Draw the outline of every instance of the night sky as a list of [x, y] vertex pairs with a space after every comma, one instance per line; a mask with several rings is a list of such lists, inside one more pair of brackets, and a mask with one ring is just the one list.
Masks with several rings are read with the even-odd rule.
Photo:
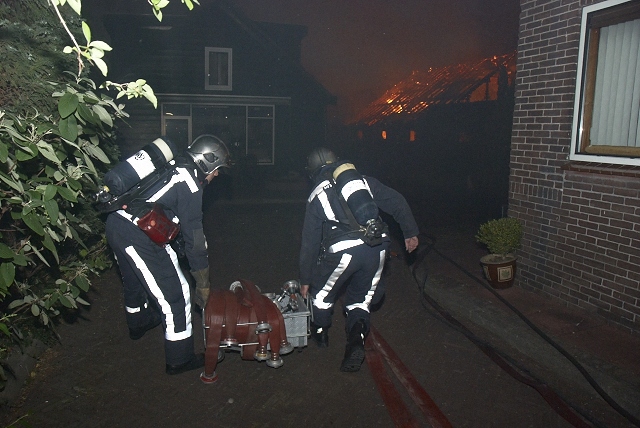
[[423, 70], [509, 52], [517, 48], [519, 0], [230, 0], [250, 18], [259, 21], [305, 25], [308, 29], [308, 34], [302, 43], [302, 65], [338, 99], [337, 108], [331, 110], [331, 115], [341, 119], [347, 118], [380, 96], [394, 84], [409, 76], [412, 70]]

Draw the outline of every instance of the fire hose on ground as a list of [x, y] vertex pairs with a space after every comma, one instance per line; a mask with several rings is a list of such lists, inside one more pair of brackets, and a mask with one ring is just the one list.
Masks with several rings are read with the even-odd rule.
[[417, 276], [416, 271], [428, 254], [432, 251], [488, 290], [520, 318], [541, 337], [571, 362], [600, 396], [616, 411], [636, 426], [640, 427], [640, 420], [631, 414], [608, 395], [581, 364], [569, 353], [556, 343], [525, 316], [485, 282], [435, 248], [436, 239], [431, 236], [421, 235], [421, 242], [430, 242], [419, 250], [411, 267], [412, 276], [418, 285], [422, 300], [423, 306], [427, 303], [433, 308], [445, 323], [463, 334], [484, 353], [509, 374], [517, 380], [534, 388], [560, 416], [576, 427], [586, 427], [591, 426], [582, 419], [588, 420], [590, 424], [599, 427], [604, 425], [594, 419], [583, 410], [562, 397], [547, 384], [533, 376], [526, 368], [522, 367], [512, 358], [496, 349], [489, 343], [478, 337], [462, 324], [443, 308], [426, 291], [427, 275], [421, 280]]

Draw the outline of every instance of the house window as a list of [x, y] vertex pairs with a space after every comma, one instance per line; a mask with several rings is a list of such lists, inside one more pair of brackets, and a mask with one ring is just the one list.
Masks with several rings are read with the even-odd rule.
[[207, 47], [205, 50], [205, 90], [232, 90], [232, 48], [221, 48]]
[[247, 154], [254, 157], [259, 164], [269, 164], [273, 163], [274, 151], [274, 147], [273, 143], [274, 137], [274, 112], [272, 106], [249, 106], [247, 112]]
[[170, 139], [181, 149], [185, 149], [192, 140], [203, 134], [212, 134], [218, 136], [227, 146], [231, 154], [232, 163], [248, 161], [263, 165], [274, 165], [275, 135], [275, 105], [236, 105], [208, 103], [162, 103], [163, 134]]
[[578, 60], [577, 88], [570, 159], [584, 161], [633, 165], [640, 165], [640, 3], [636, 0], [609, 0], [583, 8], [579, 55]]

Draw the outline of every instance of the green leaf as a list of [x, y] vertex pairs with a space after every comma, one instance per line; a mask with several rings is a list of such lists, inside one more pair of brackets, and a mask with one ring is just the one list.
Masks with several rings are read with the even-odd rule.
[[89, 123], [96, 125], [100, 125], [100, 121], [94, 113], [84, 104], [79, 104], [77, 110], [77, 111], [81, 118], [85, 120], [88, 124]]
[[70, 290], [71, 296], [74, 300], [79, 296], [81, 291], [78, 287], [71, 285], [70, 286]]
[[24, 300], [20, 299], [16, 299], [9, 303], [8, 308], [9, 309], [13, 309], [22, 305], [25, 303]]
[[59, 263], [59, 259], [58, 257], [57, 250], [53, 241], [49, 235], [45, 233], [44, 237], [43, 242], [44, 247], [48, 249], [53, 255], [56, 260], [57, 263]]
[[83, 241], [77, 233], [75, 229], [73, 227], [69, 226], [69, 230], [74, 240], [82, 246], [82, 247], [87, 248]]
[[76, 307], [75, 300], [69, 296], [67, 295], [63, 295], [60, 299], [62, 305], [68, 308], [74, 308]]
[[86, 103], [91, 104], [97, 104], [101, 101], [99, 97], [95, 94], [92, 92], [85, 92], [84, 95], [84, 99]]
[[40, 252], [37, 248], [32, 246], [31, 248], [36, 255], [46, 266], [51, 267], [49, 263]]
[[86, 165], [89, 169], [91, 173], [97, 176], [98, 174], [93, 163], [89, 157], [86, 153], [83, 153], [83, 157]]
[[38, 305], [36, 304], [32, 304], [31, 307], [31, 313], [36, 317], [40, 315], [40, 309]]
[[2, 173], [0, 171], [0, 179], [3, 181], [15, 190], [16, 190], [20, 193], [24, 193], [24, 189], [21, 182], [20, 181], [16, 181], [9, 177], [7, 177]]
[[5, 289], [7, 289], [12, 285], [15, 278], [15, 267], [13, 263], [2, 263], [0, 266], [0, 286]]
[[113, 126], [113, 122], [111, 117], [105, 108], [100, 105], [92, 105], [92, 107], [93, 111], [97, 114], [101, 121], [111, 127]]
[[102, 72], [103, 76], [107, 76], [108, 72], [108, 67], [104, 60], [100, 58], [96, 57], [92, 57], [92, 60], [97, 67]]
[[94, 47], [103, 51], [111, 51], [112, 49], [106, 42], [100, 41], [94, 41], [89, 44], [90, 47]]
[[0, 258], [11, 259], [13, 258], [15, 254], [13, 250], [7, 245], [1, 242], [0, 243]]
[[46, 158], [57, 164], [61, 164], [61, 160], [58, 157], [51, 145], [43, 141], [36, 143], [40, 153]]
[[86, 306], [90, 306], [90, 303], [89, 303], [80, 297], [76, 297], [76, 302]]
[[100, 49], [96, 48], [92, 48], [88, 50], [91, 60], [93, 60], [100, 59], [104, 57], [104, 51]]
[[79, 15], [81, 15], [81, 0], [66, 0], [70, 7]]
[[45, 230], [54, 242], [59, 242], [63, 240], [56, 232], [49, 227], [46, 227]]
[[55, 196], [57, 192], [57, 188], [56, 186], [51, 184], [47, 184], [45, 191], [43, 195], [43, 199], [45, 202], [51, 200]]
[[90, 155], [96, 158], [102, 162], [109, 165], [110, 161], [107, 156], [100, 147], [93, 145], [87, 145], [86, 148], [85, 148]]
[[[82, 23], [82, 30], [85, 37], [86, 41], [88, 45], [91, 43], [91, 32], [90, 28], [86, 22], [84, 20]], [[80, 14], [80, 12], [77, 13]]]
[[57, 186], [58, 193], [65, 199], [71, 202], [77, 202], [77, 198], [75, 193], [71, 190], [68, 188], [64, 186]]
[[21, 254], [15, 254], [14, 258], [13, 259], [14, 264], [20, 266], [27, 266], [29, 260], [25, 255], [20, 253]]
[[[4, 131], [8, 133], [11, 137], [12, 138], [14, 143], [19, 144], [29, 142], [28, 135], [29, 134], [23, 135], [19, 132], [26, 132], [26, 130], [17, 129], [10, 127], [8, 128], [4, 128]], [[17, 125], [16, 128], [20, 128]]]
[[23, 214], [22, 218], [25, 224], [32, 230], [41, 236], [44, 235], [44, 229], [42, 225], [38, 216], [32, 212], [25, 214]]
[[7, 161], [8, 155], [8, 148], [6, 144], [2, 142], [0, 142], [0, 162], [4, 163]]
[[50, 218], [52, 223], [56, 223], [59, 217], [59, 209], [58, 204], [56, 200], [50, 199], [52, 200], [45, 201], [45, 209]]
[[60, 293], [56, 291], [52, 293], [50, 298], [46, 301], [45, 302], [45, 306], [48, 310], [49, 309], [58, 301], [60, 297]]
[[0, 331], [6, 335], [7, 336], [11, 336], [10, 332], [5, 323], [0, 323]]
[[70, 141], [75, 141], [78, 135], [77, 122], [75, 116], [71, 115], [64, 119], [59, 122], [58, 129], [62, 137]]
[[58, 110], [60, 115], [62, 119], [66, 118], [71, 115], [75, 112], [78, 106], [78, 99], [77, 95], [69, 92], [65, 92], [63, 96], [60, 99], [58, 103]]
[[70, 177], [68, 177], [67, 182], [67, 184], [72, 190], [77, 191], [81, 189], [82, 188], [82, 184], [77, 180], [74, 179]]
[[34, 158], [38, 151], [36, 146], [36, 148], [35, 152], [29, 147], [20, 147], [15, 153], [16, 158], [19, 162], [23, 162], [31, 159]]
[[145, 84], [142, 89], [143, 91], [143, 96], [147, 99], [153, 104], [154, 108], [157, 108], [157, 99], [151, 87], [147, 84]]
[[75, 280], [76, 284], [82, 291], [86, 292], [89, 290], [90, 284], [87, 278], [83, 275], [79, 275]]

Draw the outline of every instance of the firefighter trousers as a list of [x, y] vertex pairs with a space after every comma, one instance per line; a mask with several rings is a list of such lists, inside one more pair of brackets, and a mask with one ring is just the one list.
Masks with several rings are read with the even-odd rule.
[[179, 265], [178, 257], [170, 245], [160, 246], [154, 243], [135, 224], [116, 213], [108, 215], [106, 223], [106, 234], [108, 242], [117, 260], [122, 278], [126, 318], [129, 328], [136, 329], [147, 324], [153, 315], [151, 311], [160, 309], [164, 331], [165, 355], [166, 363], [173, 366], [182, 364], [190, 360], [194, 352], [191, 312], [191, 301], [189, 285]]
[[344, 297], [344, 308], [347, 314], [347, 318], [345, 327], [347, 332], [356, 324], [359, 319], [364, 320], [367, 330], [370, 322], [370, 306], [375, 292], [380, 283], [388, 249], [390, 242], [384, 242], [378, 246], [372, 247], [365, 244], [361, 244], [336, 253], [325, 253], [315, 271], [309, 287], [313, 305], [313, 321], [316, 326], [328, 328], [331, 324], [333, 309], [336, 300], [340, 295], [345, 284]]

